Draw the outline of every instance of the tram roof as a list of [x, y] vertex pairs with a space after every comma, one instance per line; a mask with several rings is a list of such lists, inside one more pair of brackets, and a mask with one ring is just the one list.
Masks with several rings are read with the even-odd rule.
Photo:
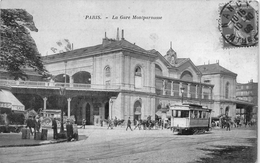
[[210, 109], [201, 105], [193, 104], [184, 104], [180, 105], [174, 105], [170, 106], [170, 109], [175, 110], [195, 110], [193, 109], [200, 110], [205, 110], [210, 111], [213, 109]]

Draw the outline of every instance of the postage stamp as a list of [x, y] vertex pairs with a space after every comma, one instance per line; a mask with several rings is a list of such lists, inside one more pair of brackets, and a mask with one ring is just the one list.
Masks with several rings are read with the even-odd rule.
[[219, 28], [221, 32], [222, 38], [221, 38], [223, 46], [223, 48], [245, 47], [256, 46], [258, 43], [258, 11], [253, 8], [250, 4], [250, 2], [233, 2], [231, 1], [227, 3], [220, 5], [220, 13]]

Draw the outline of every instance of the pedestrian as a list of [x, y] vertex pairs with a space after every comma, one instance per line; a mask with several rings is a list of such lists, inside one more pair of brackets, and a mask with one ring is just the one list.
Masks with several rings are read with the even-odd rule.
[[107, 129], [111, 128], [109, 129], [113, 129], [112, 125], [112, 121], [113, 119], [110, 120], [108, 117], [108, 127]]
[[133, 130], [131, 128], [131, 123], [130, 116], [127, 122], [127, 125], [126, 132], [129, 127], [131, 130], [132, 132]]
[[227, 129], [225, 130], [230, 131], [230, 125], [231, 127], [230, 121], [226, 121], [226, 125]]
[[85, 130], [86, 120], [84, 119], [82, 120], [82, 124], [81, 128], [83, 128], [83, 126]]
[[103, 120], [101, 115], [100, 120], [100, 124], [102, 128], [103, 126]]
[[52, 123], [53, 135], [53, 139], [57, 139], [57, 125], [56, 118], [53, 118]]
[[[32, 127], [34, 129], [34, 134], [36, 133], [36, 120], [35, 120], [35, 117], [33, 117], [33, 119], [32, 119], [32, 124], [31, 125], [32, 125]], [[35, 135], [34, 135], [35, 136]]]
[[114, 124], [116, 128], [117, 126], [117, 117], [115, 115]]
[[41, 124], [39, 117], [37, 116], [35, 120], [35, 132], [40, 132]]
[[33, 124], [33, 122], [30, 116], [26, 121], [26, 129], [28, 126], [31, 134], [32, 136], [33, 134], [32, 130]]
[[134, 130], [138, 127], [140, 131], [141, 125], [141, 120], [136, 120], [136, 125], [134, 129]]
[[165, 128], [164, 127], [164, 119], [162, 119], [161, 122], [161, 129]]
[[73, 137], [73, 127], [69, 119], [67, 119], [66, 125], [67, 137], [67, 141], [71, 141]]

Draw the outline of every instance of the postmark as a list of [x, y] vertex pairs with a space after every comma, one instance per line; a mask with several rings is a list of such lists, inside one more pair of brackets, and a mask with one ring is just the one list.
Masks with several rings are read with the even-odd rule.
[[241, 1], [233, 2], [231, 1], [225, 4], [221, 5], [220, 6], [220, 13], [219, 28], [221, 32], [222, 38], [221, 38], [223, 46], [223, 48], [245, 47], [256, 46], [258, 45], [258, 11], [253, 8], [250, 4], [250, 2], [239, 2]]

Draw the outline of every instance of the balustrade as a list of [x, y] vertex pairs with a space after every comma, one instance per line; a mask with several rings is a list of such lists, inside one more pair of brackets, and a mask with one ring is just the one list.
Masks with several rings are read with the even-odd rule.
[[120, 89], [120, 85], [110, 85], [108, 88], [106, 85], [96, 84], [90, 84], [72, 83], [74, 84], [69, 83], [51, 82], [33, 81], [22, 81], [16, 80], [18, 81], [12, 80], [0, 80], [0, 85], [6, 86], [21, 87], [48, 87], [52, 88], [59, 87], [66, 87], [69, 89], [73, 88], [82, 89], [100, 89], [109, 90]]

